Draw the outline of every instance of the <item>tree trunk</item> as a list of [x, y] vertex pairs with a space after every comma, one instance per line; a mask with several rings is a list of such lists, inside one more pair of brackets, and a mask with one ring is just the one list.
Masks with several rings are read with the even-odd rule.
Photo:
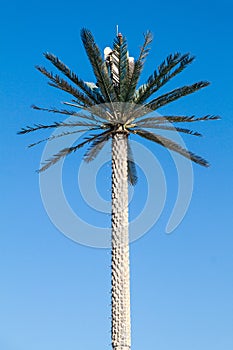
[[111, 267], [112, 275], [112, 297], [111, 301], [112, 309], [112, 326], [111, 330], [112, 344], [112, 350], [129, 350], [131, 346], [130, 315], [130, 284], [129, 261], [129, 243], [128, 220], [128, 180], [127, 157], [127, 134], [123, 132], [119, 132], [112, 136], [112, 263]]

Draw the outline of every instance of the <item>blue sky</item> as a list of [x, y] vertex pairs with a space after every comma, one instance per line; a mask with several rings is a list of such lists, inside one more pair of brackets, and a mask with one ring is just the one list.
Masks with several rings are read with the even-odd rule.
[[[142, 33], [149, 29], [155, 36], [143, 75], [145, 79], [168, 54], [178, 51], [190, 52], [196, 56], [195, 62], [179, 77], [170, 84], [167, 89], [201, 80], [209, 80], [212, 84], [204, 90], [170, 105], [164, 112], [172, 114], [217, 114], [222, 116], [222, 120], [197, 125], [197, 129], [206, 135], [201, 139], [185, 138], [186, 145], [192, 150], [208, 159], [212, 165], [208, 170], [194, 164], [194, 189], [191, 203], [187, 213], [179, 227], [170, 235], [165, 234], [165, 229], [177, 194], [177, 174], [172, 160], [167, 153], [159, 148], [145, 143], [156, 155], [165, 174], [168, 192], [164, 209], [159, 219], [149, 232], [131, 245], [132, 349], [229, 350], [233, 348], [233, 299], [232, 176], [233, 172], [232, 157], [232, 72], [231, 63], [233, 54], [232, 43], [233, 29], [232, 22], [233, 6], [230, 0], [214, 2], [207, 0], [186, 2], [182, 0], [161, 2], [152, 1], [127, 3], [121, 0], [114, 4], [107, 2], [81, 2], [68, 0], [64, 3], [42, 0], [38, 2], [2, 2], [0, 18], [0, 94], [2, 131], [1, 142], [1, 251], [0, 256], [1, 302], [0, 325], [0, 350], [17, 350], [110, 349], [110, 250], [90, 248], [73, 242], [58, 231], [51, 222], [41, 200], [38, 176], [35, 172], [39, 165], [43, 144], [32, 150], [26, 150], [27, 144], [38, 139], [38, 134], [20, 137], [15, 134], [22, 126], [54, 120], [53, 116], [31, 110], [30, 105], [57, 106], [65, 96], [48, 86], [45, 79], [34, 69], [35, 64], [46, 65], [42, 52], [49, 51], [57, 55], [87, 81], [94, 79], [78, 33], [83, 26], [91, 29], [101, 49], [112, 44], [115, 33], [115, 24], [127, 36], [131, 55], [136, 56], [143, 38]], [[83, 202], [77, 187], [77, 168], [79, 161], [77, 155], [67, 160], [64, 187], [75, 211], [81, 211], [84, 219], [90, 217], [96, 225], [108, 224], [109, 216], [95, 213]], [[146, 180], [140, 169], [142, 179], [135, 190], [131, 208], [132, 215], [136, 215], [143, 206], [146, 196]], [[108, 200], [110, 186], [108, 182], [109, 170], [107, 165], [98, 175], [97, 187], [103, 197]]]

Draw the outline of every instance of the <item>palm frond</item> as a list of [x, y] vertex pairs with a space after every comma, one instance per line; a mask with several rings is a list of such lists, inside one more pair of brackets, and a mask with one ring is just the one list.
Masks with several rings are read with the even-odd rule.
[[71, 148], [65, 148], [60, 151], [51, 158], [47, 160], [46, 161], [43, 165], [38, 171], [39, 173], [43, 172], [53, 165], [57, 163], [58, 161], [66, 156], [71, 153], [74, 152], [74, 147], [69, 147]]
[[[28, 144], [28, 148], [34, 147], [35, 146], [43, 142], [50, 141], [51, 141], [58, 138], [71, 135], [72, 134], [76, 134], [82, 132], [90, 131], [90, 129], [81, 129], [83, 130], [79, 130], [68, 132], [69, 131], [65, 132], [61, 132], [63, 133], [57, 135], [53, 135], [47, 138], [40, 140], [37, 142], [33, 143], [29, 145]], [[100, 128], [97, 128], [93, 129], [95, 128], [91, 129], [92, 130], [97, 130]]]
[[184, 133], [189, 134], [195, 136], [203, 136], [200, 133], [189, 129], [177, 127], [173, 125], [162, 125], [155, 123], [147, 123], [143, 124], [140, 124], [140, 128], [157, 129], [172, 131], [175, 131]]
[[136, 124], [141, 127], [142, 125], [147, 123], [160, 124], [172, 123], [183, 122], [193, 122], [202, 121], [215, 120], [219, 120], [220, 118], [219, 116], [213, 115], [208, 115], [201, 117], [195, 117], [194, 115], [192, 116], [159, 116], [149, 117], [141, 119], [138, 118], [136, 118], [140, 120], [135, 120]]
[[43, 129], [47, 129], [63, 127], [84, 127], [95, 128], [97, 125], [93, 123], [79, 122], [67, 122], [69, 123], [63, 122], [54, 122], [54, 123], [49, 125], [41, 124], [34, 124], [34, 126], [26, 126], [26, 127], [21, 129], [17, 134], [25, 134], [39, 130]]
[[115, 93], [114, 86], [109, 76], [106, 64], [103, 60], [99, 49], [95, 42], [93, 37], [90, 31], [84, 28], [81, 31], [81, 38], [88, 57], [92, 66], [95, 76], [97, 80], [97, 83], [106, 102], [112, 102], [117, 100], [117, 97]]
[[52, 64], [66, 76], [84, 92], [92, 101], [94, 104], [104, 103], [104, 100], [101, 94], [97, 91], [95, 91], [88, 86], [88, 84], [78, 77], [75, 73], [70, 70], [70, 68], [65, 65], [59, 58], [52, 54], [48, 52], [44, 53], [45, 58], [49, 60]]
[[153, 39], [152, 35], [153, 34], [149, 31], [144, 34], [144, 42], [141, 48], [138, 59], [135, 62], [133, 71], [131, 75], [129, 75], [130, 80], [129, 78], [128, 90], [124, 98], [125, 102], [130, 101], [131, 101], [135, 93], [136, 88], [143, 68], [145, 60], [149, 52], [149, 46]]
[[78, 113], [75, 111], [68, 110], [64, 109], [60, 110], [54, 107], [48, 108], [46, 108], [40, 107], [36, 105], [32, 105], [31, 108], [35, 110], [44, 111], [51, 113], [56, 113], [65, 115], [74, 116]]
[[42, 172], [46, 170], [50, 167], [55, 164], [63, 158], [68, 155], [76, 151], [88, 143], [92, 142], [93, 141], [103, 135], [109, 133], [109, 129], [101, 134], [95, 135], [88, 138], [86, 140], [75, 146], [70, 147], [66, 148], [63, 149], [46, 161], [42, 167], [38, 170], [38, 172]]
[[134, 161], [133, 154], [129, 140], [128, 138], [127, 141], [127, 154], [128, 152], [127, 158], [128, 176], [128, 182], [133, 186], [135, 186], [138, 180], [138, 179], [135, 162]]
[[157, 143], [163, 146], [164, 147], [176, 152], [187, 158], [200, 165], [207, 167], [209, 166], [209, 164], [206, 160], [199, 156], [187, 150], [175, 142], [171, 140], [160, 135], [155, 134], [141, 129], [138, 129], [133, 131], [133, 133], [138, 135], [146, 139]]
[[[72, 99], [72, 103], [68, 102], [63, 102], [63, 104], [74, 107], [81, 108], [84, 110], [86, 110], [90, 115], [88, 116], [85, 114], [82, 116], [93, 121], [100, 122], [106, 121], [108, 122], [115, 119], [114, 113], [111, 112], [114, 110], [114, 105], [116, 102], [113, 105], [112, 103], [98, 104], [94, 105], [89, 108], [84, 107], [77, 105], [77, 101], [73, 100]], [[76, 113], [78, 114], [76, 115], [81, 117], [82, 114]]]
[[82, 107], [89, 107], [93, 105], [94, 104], [92, 100], [88, 97], [59, 76], [60, 75], [55, 75], [51, 72], [47, 71], [45, 67], [36, 66], [36, 69], [39, 71], [48, 78], [51, 82], [47, 83], [51, 86], [55, 87], [68, 93], [75, 97], [79, 103]]
[[[176, 53], [168, 56], [147, 80], [145, 84], [141, 85], [135, 93], [134, 100], [136, 104], [141, 104], [146, 101], [149, 97], [157, 91], [164, 85], [172, 78], [181, 72], [194, 60], [194, 56], [190, 56], [188, 53], [183, 55], [180, 53]], [[178, 65], [178, 66], [175, 70], [174, 68]]]
[[195, 92], [209, 85], [210, 83], [206, 81], [201, 81], [191, 85], [182, 87], [171, 91], [156, 98], [146, 104], [147, 109], [155, 110], [182, 97]]
[[[31, 107], [36, 110], [49, 112], [50, 113], [55, 113], [67, 115], [77, 117], [83, 119], [89, 120], [96, 123], [104, 122], [100, 120], [100, 118], [106, 120], [106, 118], [101, 117], [98, 115], [93, 115], [92, 110], [91, 108], [86, 111], [90, 114], [89, 115], [86, 113], [78, 112], [70, 110], [63, 109], [61, 110], [53, 107], [51, 108], [45, 108], [39, 107], [35, 105], [32, 105]], [[64, 104], [72, 105], [72, 104], [64, 102]], [[94, 105], [93, 110], [97, 110]], [[75, 106], [74, 104], [73, 106]]]
[[95, 159], [96, 157], [102, 149], [111, 136], [112, 132], [110, 129], [106, 134], [99, 135], [99, 137], [92, 142], [84, 156], [84, 160], [87, 162], [89, 162]]
[[124, 95], [127, 89], [128, 83], [128, 78], [127, 74], [128, 70], [128, 58], [127, 43], [125, 37], [119, 36], [117, 36], [114, 41], [113, 46], [113, 50], [110, 57], [110, 63], [109, 61], [111, 76], [115, 89], [118, 99], [118, 101], [124, 101]]

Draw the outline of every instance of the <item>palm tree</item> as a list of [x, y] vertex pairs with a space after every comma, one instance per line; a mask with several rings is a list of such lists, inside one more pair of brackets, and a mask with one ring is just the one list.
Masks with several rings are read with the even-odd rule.
[[136, 167], [133, 158], [129, 140], [130, 135], [137, 135], [154, 142], [168, 149], [176, 152], [196, 163], [206, 167], [209, 165], [207, 161], [182, 147], [172, 140], [154, 132], [156, 130], [171, 130], [196, 136], [202, 136], [198, 133], [183, 127], [176, 126], [172, 124], [189, 123], [218, 119], [218, 116], [208, 115], [202, 117], [169, 115], [164, 117], [153, 115], [153, 111], [184, 96], [191, 94], [209, 85], [208, 81], [202, 81], [175, 89], [154, 98], [155, 93], [169, 81], [185, 69], [195, 58], [189, 54], [176, 53], [167, 57], [146, 81], [143, 85], [138, 86], [145, 59], [149, 52], [149, 46], [152, 40], [152, 35], [148, 31], [144, 36], [144, 42], [140, 50], [139, 57], [135, 61], [129, 57], [126, 38], [119, 33], [113, 43], [113, 49], [106, 50], [104, 59], [90, 31], [86, 29], [81, 29], [81, 39], [95, 75], [96, 83], [88, 83], [81, 79], [66, 66], [62, 61], [52, 54], [45, 52], [45, 58], [51, 62], [69, 81], [64, 79], [58, 75], [48, 71], [45, 67], [37, 66], [38, 70], [49, 79], [49, 85], [64, 91], [72, 96], [72, 101], [63, 103], [69, 106], [68, 109], [44, 108], [33, 106], [34, 109], [75, 117], [70, 121], [59, 121], [48, 125], [39, 124], [21, 129], [20, 134], [24, 134], [43, 129], [61, 128], [61, 133], [30, 145], [33, 146], [43, 141], [50, 141], [56, 138], [83, 131], [89, 132], [85, 139], [71, 147], [62, 149], [45, 163], [38, 171], [43, 172], [67, 155], [73, 153], [84, 146], [89, 145], [83, 159], [88, 162], [95, 158], [108, 140], [112, 142], [112, 259], [111, 267], [112, 285], [111, 303], [112, 307], [111, 333], [113, 350], [127, 350], [131, 347], [130, 324], [130, 294], [129, 261], [128, 208], [128, 184], [135, 185], [137, 181]]

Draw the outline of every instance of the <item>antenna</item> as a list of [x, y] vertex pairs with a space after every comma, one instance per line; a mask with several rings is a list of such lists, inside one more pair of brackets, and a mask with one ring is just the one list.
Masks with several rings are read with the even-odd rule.
[[116, 25], [116, 33], [117, 37], [119, 32], [118, 31], [118, 25]]

